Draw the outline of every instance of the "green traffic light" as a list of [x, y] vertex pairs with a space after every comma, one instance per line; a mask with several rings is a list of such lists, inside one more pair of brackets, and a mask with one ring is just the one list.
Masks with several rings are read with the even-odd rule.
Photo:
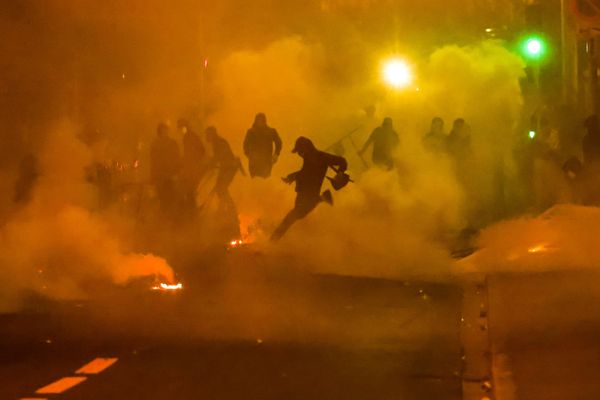
[[542, 49], [542, 45], [540, 41], [537, 39], [531, 39], [526, 43], [528, 53], [532, 55], [536, 56], [540, 54]]
[[541, 38], [533, 36], [535, 37], [529, 37], [524, 40], [523, 45], [523, 52], [526, 57], [532, 59], [538, 59], [542, 57], [545, 51], [546, 44]]

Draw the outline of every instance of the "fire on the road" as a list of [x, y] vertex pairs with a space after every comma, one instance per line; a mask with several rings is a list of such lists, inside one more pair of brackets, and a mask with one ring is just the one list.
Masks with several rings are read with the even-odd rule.
[[241, 239], [236, 239], [229, 242], [229, 248], [235, 248], [239, 247], [244, 244], [244, 241]]
[[175, 291], [182, 290], [183, 286], [181, 282], [176, 284], [161, 283], [156, 285], [152, 287], [152, 290], [167, 291]]

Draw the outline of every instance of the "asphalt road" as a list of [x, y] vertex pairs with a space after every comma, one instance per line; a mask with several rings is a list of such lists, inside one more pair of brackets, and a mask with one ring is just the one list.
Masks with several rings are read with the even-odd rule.
[[495, 275], [488, 280], [491, 300], [490, 311], [490, 330], [496, 358], [502, 361], [496, 373], [500, 377], [497, 388], [503, 399], [554, 400], [571, 399], [594, 399], [600, 397], [600, 324], [600, 286], [600, 273], [595, 270], [564, 270], [530, 273]]
[[[94, 298], [83, 301], [49, 301], [45, 299], [31, 299], [22, 312], [0, 315], [0, 399], [42, 398], [55, 399], [259, 399], [461, 399], [459, 323], [461, 303], [461, 289], [454, 285], [302, 274], [284, 275], [246, 272], [236, 279], [206, 278], [202, 284], [189, 284], [179, 293], [157, 293], [140, 286], [107, 290]], [[35, 394], [38, 390], [65, 377], [86, 379], [60, 394]], [[87, 374], [75, 372], [97, 358], [112, 358], [114, 363], [98, 373]]]

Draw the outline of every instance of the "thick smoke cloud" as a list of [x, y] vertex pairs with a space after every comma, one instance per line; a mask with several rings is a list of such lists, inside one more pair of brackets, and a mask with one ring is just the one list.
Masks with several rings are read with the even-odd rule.
[[[275, 178], [299, 168], [300, 159], [288, 152], [297, 135], [309, 135], [322, 149], [356, 126], [363, 128], [356, 133], [355, 140], [359, 147], [385, 114], [393, 117], [403, 143], [397, 155], [398, 171], [389, 173], [374, 169], [364, 172], [364, 166], [347, 140], [343, 143], [356, 183], [336, 194], [336, 205], [330, 210], [325, 204], [292, 228], [288, 238], [271, 250], [282, 255], [294, 255], [304, 264], [321, 271], [384, 276], [426, 276], [430, 278], [450, 272], [451, 260], [447, 253], [448, 238], [470, 224], [485, 224], [503, 212], [494, 175], [497, 169], [510, 166], [514, 132], [522, 103], [519, 86], [523, 71], [522, 62], [498, 43], [487, 42], [471, 47], [450, 46], [438, 49], [423, 63], [418, 89], [395, 93], [367, 79], [344, 87], [329, 87], [315, 66], [323, 47], [292, 37], [275, 42], [264, 50], [235, 52], [222, 62], [217, 80], [226, 98], [234, 99], [213, 116], [215, 125], [227, 127], [223, 130], [239, 149], [243, 135], [229, 132], [243, 133], [257, 110], [273, 115], [272, 125], [278, 128], [286, 145], [281, 162], [274, 169]], [[431, 116], [440, 115], [448, 122], [463, 116], [473, 129], [473, 155], [469, 161], [466, 184], [458, 181], [451, 160], [442, 155], [427, 153], [420, 142]], [[266, 231], [271, 230], [292, 205], [293, 192], [275, 179], [264, 183], [239, 178], [234, 190], [241, 214], [252, 220], [260, 219]], [[353, 112], [365, 106], [365, 93], [369, 93], [379, 109], [380, 118], [370, 120]], [[240, 114], [245, 118], [227, 118]]]
[[528, 216], [499, 223], [484, 230], [479, 239], [481, 250], [460, 263], [467, 270], [490, 272], [521, 272], [526, 273], [552, 271], [596, 269], [599, 255], [597, 243], [597, 229], [600, 212], [599, 208], [565, 204], [555, 206], [538, 216]]
[[84, 169], [92, 160], [91, 153], [73, 134], [73, 126], [63, 122], [47, 138], [38, 155], [41, 176], [33, 191], [31, 202], [15, 211], [3, 225], [0, 231], [0, 279], [6, 283], [0, 303], [0, 310], [10, 309], [19, 305], [19, 301], [26, 293], [37, 292], [51, 298], [70, 299], [85, 298], [94, 292], [94, 286], [100, 282], [127, 283], [131, 278], [148, 276], [173, 282], [173, 272], [164, 259], [148, 254], [137, 254], [128, 250], [118, 238], [118, 232], [98, 214], [92, 212], [94, 201], [94, 188], [84, 180]]
[[[3, 32], [15, 40], [4, 41], [3, 80], [8, 83], [2, 97], [2, 149], [6, 148], [3, 188], [11, 192], [19, 157], [31, 152], [39, 156], [41, 173], [31, 204], [21, 210], [6, 200], [2, 205], [4, 235], [1, 244], [5, 278], [23, 289], [36, 282], [38, 266], [45, 265], [73, 278], [56, 284], [55, 296], [71, 296], [79, 292], [88, 277], [106, 277], [118, 282], [147, 272], [169, 274], [164, 260], [135, 255], [132, 249], [159, 249], [158, 254], [183, 263], [199, 256], [189, 248], [211, 246], [213, 222], [171, 232], [153, 224], [146, 228], [156, 235], [141, 246], [134, 236], [147, 234], [130, 228], [130, 216], [97, 212], [97, 190], [85, 182], [83, 168], [96, 160], [141, 158], [141, 173], [147, 173], [149, 144], [159, 121], [187, 117], [198, 132], [213, 123], [240, 156], [243, 136], [257, 112], [263, 111], [284, 139], [284, 150], [270, 180], [257, 182], [238, 176], [231, 187], [245, 232], [249, 226], [256, 243], [270, 255], [273, 264], [286, 265], [289, 260], [308, 270], [376, 276], [425, 276], [433, 279], [450, 273], [452, 262], [447, 252], [448, 238], [471, 223], [484, 224], [500, 214], [493, 171], [502, 163], [510, 172], [512, 134], [522, 104], [518, 82], [524, 71], [521, 61], [498, 43], [487, 42], [470, 46], [452, 45], [435, 49], [436, 35], [403, 32], [398, 21], [381, 17], [394, 8], [384, 1], [381, 9], [358, 22], [353, 13], [365, 8], [334, 2], [282, 2], [264, 0], [251, 7], [234, 2], [206, 3], [185, 0], [171, 6], [163, 2], [61, 2], [44, 6], [32, 1], [14, 2], [1, 18]], [[357, 127], [354, 142], [359, 147], [384, 116], [392, 116], [403, 143], [397, 155], [399, 171], [390, 173], [366, 169], [349, 140], [342, 142], [356, 182], [336, 195], [333, 209], [323, 205], [293, 228], [278, 246], [267, 245], [267, 236], [292, 205], [294, 192], [277, 178], [300, 167], [300, 159], [289, 152], [297, 135], [309, 136], [323, 150]], [[451, 160], [425, 152], [420, 141], [434, 115], [443, 116], [448, 127], [452, 119], [463, 116], [472, 127], [474, 154], [467, 185], [457, 180]], [[379, 76], [380, 60], [396, 52], [408, 56], [418, 74], [415, 88], [397, 93], [383, 86]], [[414, 4], [404, 16], [425, 26], [437, 3], [429, 1], [423, 14]], [[91, 150], [74, 138], [96, 131], [100, 139]], [[364, 107], [376, 105], [375, 118], [365, 116]], [[56, 128], [56, 121], [70, 121]], [[444, 21], [445, 30], [455, 25]]]

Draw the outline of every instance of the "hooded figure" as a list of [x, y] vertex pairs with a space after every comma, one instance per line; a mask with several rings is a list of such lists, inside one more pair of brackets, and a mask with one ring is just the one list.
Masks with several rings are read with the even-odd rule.
[[181, 161], [179, 147], [176, 141], [169, 136], [169, 127], [164, 123], [160, 123], [157, 128], [157, 135], [152, 144], [150, 151], [150, 167], [151, 179], [155, 186], [162, 211], [166, 214], [171, 215], [175, 212], [177, 200], [177, 196], [175, 184], [175, 180], [180, 168]]
[[244, 154], [248, 157], [249, 163], [249, 170], [251, 177], [257, 177], [268, 178], [271, 174], [272, 166], [276, 163], [281, 151], [282, 146], [282, 142], [276, 130], [268, 126], [265, 113], [257, 114], [253, 125], [247, 132], [243, 144]]
[[432, 119], [430, 131], [424, 135], [422, 141], [425, 148], [427, 150], [434, 153], [438, 153], [444, 150], [446, 141], [446, 135], [444, 132], [444, 122], [442, 118], [438, 117], [435, 117]]
[[296, 221], [303, 218], [311, 212], [321, 201], [325, 201], [332, 205], [332, 199], [331, 192], [328, 190], [321, 194], [321, 187], [326, 175], [327, 171], [330, 167], [339, 172], [344, 172], [347, 168], [347, 163], [344, 158], [330, 154], [317, 150], [311, 140], [305, 137], [299, 137], [296, 141], [295, 146], [292, 152], [298, 154], [303, 160], [302, 168], [298, 171], [290, 174], [282, 180], [289, 184], [295, 182], [297, 195], [294, 208], [289, 212], [279, 226], [271, 236], [271, 240], [275, 241], [282, 237], [292, 224]]
[[195, 203], [196, 191], [202, 174], [205, 161], [205, 156], [206, 152], [203, 144], [200, 138], [190, 127], [189, 123], [184, 119], [179, 119], [177, 125], [182, 134], [183, 151], [182, 174], [182, 182], [184, 193], [184, 205], [190, 209], [195, 207]]
[[239, 167], [238, 160], [233, 153], [229, 144], [226, 139], [218, 135], [215, 127], [210, 126], [206, 128], [206, 139], [208, 143], [212, 145], [213, 153], [213, 158], [209, 163], [209, 167], [218, 168], [218, 172], [216, 184], [214, 190], [222, 204], [225, 208], [235, 209], [231, 196], [229, 195], [228, 188], [234, 178]]
[[239, 159], [235, 157], [227, 140], [223, 137], [219, 136], [215, 127], [211, 126], [206, 128], [206, 140], [212, 147], [213, 153], [213, 157], [209, 164], [209, 168], [217, 168], [218, 170], [215, 186], [212, 191], [218, 197], [219, 203], [219, 210], [222, 216], [231, 221], [234, 226], [233, 228], [235, 237], [239, 237], [239, 222], [235, 204], [228, 190], [240, 166]]
[[399, 138], [393, 127], [392, 118], [386, 117], [380, 127], [375, 128], [359, 152], [359, 156], [363, 154], [371, 144], [373, 145], [372, 160], [375, 165], [387, 170], [391, 170], [394, 165], [393, 153], [399, 144]]
[[459, 163], [464, 161], [471, 153], [471, 140], [470, 131], [468, 126], [463, 118], [458, 118], [453, 123], [452, 129], [446, 138], [446, 150], [450, 157]]

